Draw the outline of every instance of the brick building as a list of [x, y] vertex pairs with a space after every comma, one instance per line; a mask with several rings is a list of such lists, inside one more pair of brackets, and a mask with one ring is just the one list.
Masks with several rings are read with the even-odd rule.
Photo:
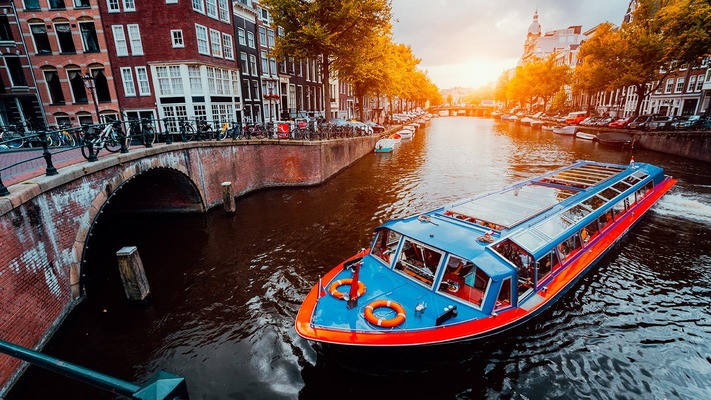
[[43, 121], [44, 117], [37, 91], [37, 85], [32, 74], [30, 61], [13, 2], [8, 0], [0, 0], [0, 58], [0, 119], [0, 125], [12, 125], [21, 124], [24, 120], [37, 121]]
[[118, 118], [119, 106], [98, 6], [96, 0], [15, 0], [14, 3], [23, 37], [31, 62], [33, 72], [48, 124], [73, 124], [97, 122], [97, 110], [103, 120]]
[[250, 0], [235, 0], [234, 5], [234, 11], [233, 16], [234, 20], [236, 44], [236, 52], [238, 58], [241, 82], [241, 89], [243, 100], [243, 113], [244, 121], [254, 123], [263, 123], [263, 103], [261, 90], [259, 60], [260, 54], [257, 48], [257, 12], [256, 5]]

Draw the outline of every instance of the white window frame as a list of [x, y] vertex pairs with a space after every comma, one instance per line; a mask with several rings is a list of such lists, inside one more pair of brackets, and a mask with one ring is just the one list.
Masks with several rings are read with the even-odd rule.
[[123, 86], [124, 94], [127, 97], [133, 97], [137, 96], [135, 84], [132, 71], [130, 67], [121, 67], [120, 69]]
[[230, 60], [235, 60], [234, 53], [233, 41], [232, 36], [226, 33], [222, 33], [223, 54], [225, 59]]
[[138, 24], [128, 24], [126, 26], [128, 33], [128, 38], [130, 43], [131, 53], [133, 55], [144, 55], [141, 38], [140, 32], [140, 28]]
[[209, 31], [210, 49], [213, 57], [223, 58], [222, 39], [220, 31], [214, 29], [210, 29]]
[[229, 24], [230, 22], [230, 13], [231, 15], [230, 2], [232, 1], [226, 0], [218, 0], [218, 10], [219, 18], [220, 20]]
[[172, 46], [172, 48], [183, 48], [185, 47], [183, 34], [182, 29], [179, 29], [175, 30], [170, 30]]
[[671, 93], [674, 87], [674, 79], [672, 78], [668, 78], [670, 79], [667, 79], [665, 88], [664, 93]]
[[[704, 81], [706, 76], [704, 74], [700, 74], [699, 76], [698, 74], [697, 81], [696, 92], [700, 92], [702, 89], [704, 85]], [[709, 70], [708, 73], [709, 75], [707, 76], [711, 77], [711, 70]]]
[[150, 82], [147, 71], [147, 67], [142, 66], [135, 67], [137, 85], [139, 91], [139, 95], [144, 96], [151, 96]]
[[239, 27], [237, 28], [238, 36], [238, 41], [239, 45], [246, 46], [246, 33], [244, 28]]
[[[196, 32], [196, 36], [198, 52], [200, 54], [206, 55], [210, 55], [210, 48], [208, 28], [199, 24], [195, 24]], [[201, 32], [204, 33], [204, 38], [202, 41], [205, 47], [201, 48]]]
[[696, 84], [697, 75], [691, 75], [688, 83], [687, 90], [685, 91], [689, 92], [689, 93], [694, 91]]
[[678, 77], [676, 81], [674, 92], [675, 93], [679, 93], [683, 92], [685, 80], [684, 77]]
[[206, 14], [207, 16], [214, 19], [219, 19], [219, 14], [218, 9], [217, 0], [205, 0], [206, 2], [206, 8], [205, 6]]
[[192, 0], [192, 6], [193, 10], [199, 13], [204, 14], [205, 14], [205, 7], [204, 0]]
[[135, 4], [135, 0], [122, 0], [123, 6], [123, 11], [126, 12], [134, 12], [136, 11]]
[[117, 13], [121, 11], [120, 8], [120, 4], [119, 0], [107, 0], [107, 8], [109, 13]]
[[257, 59], [256, 55], [252, 54], [249, 55], [249, 59], [251, 74], [253, 76], [258, 76], [258, 66]]
[[247, 34], [247, 44], [249, 48], [255, 49], [256, 48], [254, 32], [248, 31]]
[[129, 51], [128, 42], [125, 33], [123, 25], [112, 25], [111, 27], [114, 38], [114, 42], [116, 50], [116, 55], [121, 57], [129, 55]]

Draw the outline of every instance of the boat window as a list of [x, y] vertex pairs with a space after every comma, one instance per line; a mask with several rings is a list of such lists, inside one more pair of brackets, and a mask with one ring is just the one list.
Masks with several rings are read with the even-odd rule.
[[640, 171], [637, 171], [631, 175], [633, 176], [639, 179], [639, 180], [643, 180], [649, 176], [649, 175], [644, 172]]
[[564, 262], [569, 259], [580, 250], [581, 246], [580, 240], [578, 234], [576, 233], [561, 243], [557, 247], [561, 258]]
[[408, 238], [404, 240], [402, 248], [395, 266], [396, 270], [420, 282], [429, 287], [432, 287], [442, 255], [440, 252], [429, 248]]
[[588, 243], [595, 237], [599, 234], [598, 227], [598, 220], [594, 220], [590, 223], [580, 231], [580, 235], [582, 242], [584, 245]]
[[595, 210], [599, 208], [605, 204], [607, 202], [603, 198], [597, 195], [595, 195], [581, 202], [585, 205], [589, 207], [593, 210]]
[[613, 215], [612, 210], [609, 210], [606, 212], [598, 218], [598, 221], [600, 225], [600, 229], [603, 230], [607, 228], [611, 223], [613, 220]]
[[552, 268], [552, 264], [551, 253], [547, 253], [540, 258], [537, 263], [537, 268], [536, 272], [538, 285], [551, 274]]
[[391, 255], [395, 253], [401, 237], [400, 234], [389, 229], [382, 229], [377, 233], [371, 253], [375, 257], [380, 259], [388, 265], [390, 265], [392, 259]]
[[531, 230], [526, 230], [519, 233], [512, 237], [515, 241], [515, 242], [519, 244], [524, 248], [532, 252], [536, 250], [547, 243], [548, 243], [549, 239], [542, 234], [542, 232], [533, 229]]
[[600, 196], [608, 201], [611, 200], [620, 194], [620, 192], [615, 189], [611, 188], [607, 188], [605, 189], [599, 193], [599, 197]]
[[536, 228], [551, 238], [556, 237], [560, 233], [567, 229], [571, 224], [570, 220], [563, 218], [560, 214], [551, 217], [550, 219], [537, 225]]
[[528, 290], [533, 289], [533, 257], [527, 252], [508, 239], [506, 239], [497, 245], [494, 250], [509, 261], [516, 266], [518, 285], [518, 294], [520, 299]]
[[632, 186], [636, 184], [636, 183], [640, 181], [641, 180], [633, 175], [632, 175], [625, 178], [624, 181]]
[[636, 202], [635, 197], [635, 193], [631, 193], [626, 199], [628, 207], [628, 209], [632, 207]]
[[614, 217], [616, 219], [620, 218], [621, 215], [625, 213], [625, 200], [623, 199], [615, 204], [613, 207]]
[[576, 222], [582, 219], [591, 212], [580, 205], [577, 205], [563, 212], [563, 216], [567, 217], [573, 221]]
[[450, 256], [448, 260], [444, 275], [439, 287], [438, 291], [457, 297], [476, 306], [482, 306], [485, 293], [490, 281], [489, 276], [470, 261], [454, 256]]
[[623, 192], [630, 188], [631, 186], [627, 183], [623, 181], [620, 181], [613, 185], [612, 187], [620, 192]]
[[512, 305], [511, 300], [511, 278], [505, 278], [502, 283], [500, 288], [495, 307], [495, 311], [501, 309], [507, 308]]
[[651, 180], [650, 180], [642, 187], [637, 190], [637, 199], [639, 200], [646, 196], [653, 188], [653, 184]]

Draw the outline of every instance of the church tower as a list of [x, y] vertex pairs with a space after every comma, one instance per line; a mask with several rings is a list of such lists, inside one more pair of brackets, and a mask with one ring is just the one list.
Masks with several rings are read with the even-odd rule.
[[541, 26], [538, 20], [538, 14], [536, 10], [533, 16], [533, 20], [528, 29], [526, 40], [524, 44], [524, 52], [522, 57], [522, 61], [525, 62], [532, 56], [534, 51], [536, 47], [536, 43], [541, 36]]

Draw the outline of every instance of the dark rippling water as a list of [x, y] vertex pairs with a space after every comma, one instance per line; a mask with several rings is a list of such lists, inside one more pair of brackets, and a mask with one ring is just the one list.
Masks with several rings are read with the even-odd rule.
[[[186, 377], [192, 399], [312, 399], [415, 398], [452, 399], [486, 398], [711, 399], [711, 165], [639, 150], [634, 159], [659, 165], [680, 181], [632, 231], [623, 245], [609, 254], [555, 305], [528, 324], [498, 338], [423, 354], [423, 364], [414, 371], [377, 374], [366, 365], [353, 372], [323, 361], [309, 343], [297, 336], [292, 325], [301, 300], [322, 273], [371, 242], [373, 228], [389, 218], [406, 216], [545, 172], [579, 159], [628, 164], [631, 153], [484, 118], [435, 118], [427, 129], [389, 155], [368, 155], [319, 187], [266, 190], [238, 199], [238, 212], [232, 217], [217, 209], [205, 215], [120, 217], [104, 216], [93, 235], [86, 273], [88, 299], [68, 318], [44, 350], [48, 353], [130, 381], [143, 381], [161, 369]], [[31, 367], [8, 399], [107, 399], [109, 395]], [[130, 306], [125, 302], [114, 259], [114, 252], [123, 245], [138, 245], [154, 297], [147, 307]], [[389, 362], [375, 355], [373, 367]]]

